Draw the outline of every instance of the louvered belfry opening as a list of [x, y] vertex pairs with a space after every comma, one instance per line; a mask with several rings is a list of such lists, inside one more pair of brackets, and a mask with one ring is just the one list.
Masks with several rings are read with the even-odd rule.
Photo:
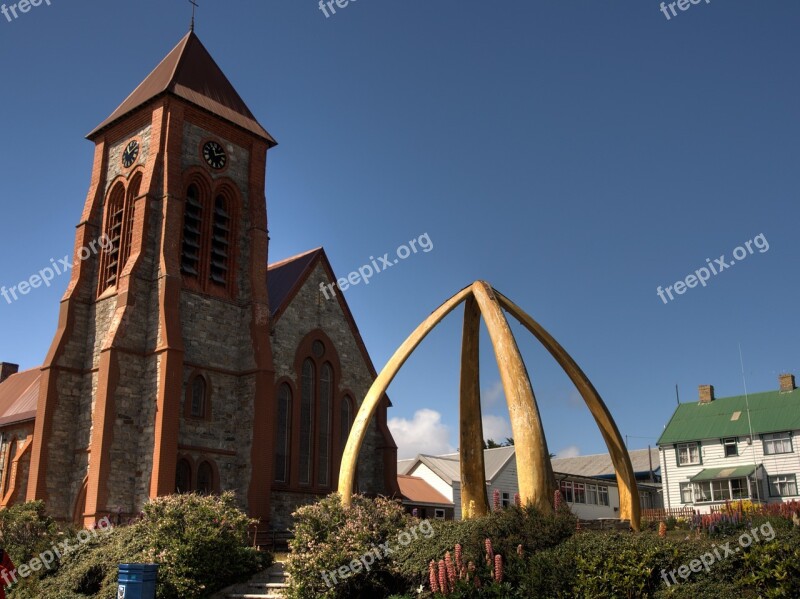
[[231, 221], [228, 209], [228, 202], [224, 196], [218, 195], [214, 203], [213, 225], [211, 239], [211, 253], [209, 279], [212, 283], [226, 288], [228, 283]]
[[99, 279], [99, 293], [117, 284], [120, 256], [120, 248], [123, 236], [123, 227], [125, 223], [124, 215], [125, 209], [125, 189], [122, 183], [118, 183], [111, 191], [106, 208], [106, 218], [104, 230], [105, 240], [105, 248], [102, 255]]
[[181, 261], [181, 273], [190, 278], [199, 279], [200, 271], [200, 260], [202, 229], [203, 210], [198, 187], [192, 183], [187, 191], [184, 216], [183, 239]]

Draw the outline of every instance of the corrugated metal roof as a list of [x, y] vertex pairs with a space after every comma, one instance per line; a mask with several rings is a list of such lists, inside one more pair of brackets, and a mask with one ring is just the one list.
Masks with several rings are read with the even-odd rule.
[[[555, 472], [577, 476], [598, 477], [612, 477], [616, 474], [609, 453], [563, 458], [552, 458], [552, 465]], [[660, 467], [659, 449], [652, 447], [648, 458], [648, 449], [632, 450], [629, 453], [634, 472], [640, 474], [649, 472], [651, 463], [654, 471], [658, 471]]]
[[397, 479], [401, 494], [406, 499], [414, 503], [425, 504], [431, 504], [447, 506], [452, 506], [453, 502], [449, 500], [435, 489], [431, 485], [421, 478], [412, 476], [398, 475]]
[[[775, 391], [748, 395], [747, 402], [744, 396], [720, 398], [705, 404], [697, 402], [680, 404], [676, 410], [657, 443], [662, 445], [685, 441], [695, 441], [749, 435], [751, 424], [753, 434], [759, 434], [795, 430], [800, 430], [800, 388], [790, 392]], [[746, 409], [749, 402], [750, 419]]]
[[0, 426], [31, 419], [35, 417], [38, 402], [41, 372], [39, 368], [35, 368], [11, 376], [0, 385]]
[[694, 482], [718, 480], [725, 480], [733, 478], [741, 478], [749, 476], [756, 470], [756, 465], [744, 465], [746, 466], [712, 468], [708, 468], [703, 470], [699, 473], [691, 478], [690, 480]]
[[[553, 458], [551, 461], [554, 472], [563, 474], [593, 478], [604, 477], [613, 478], [616, 474], [609, 453], [565, 458]], [[415, 459], [398, 461], [398, 473], [408, 473], [413, 466], [420, 462], [426, 465], [445, 481], [454, 482], [460, 481], [460, 458], [458, 452], [439, 456], [420, 455]], [[515, 446], [484, 450], [486, 481], [493, 481], [503, 467], [515, 454]], [[651, 463], [654, 471], [660, 470], [660, 460], [657, 448], [651, 448], [649, 458], [647, 449], [629, 451], [634, 473], [641, 474], [649, 472]]]
[[[425, 464], [440, 476], [445, 481], [455, 482], [461, 480], [460, 457], [459, 453], [452, 453], [439, 456], [419, 455], [413, 463], [420, 461]], [[485, 471], [487, 481], [493, 480], [504, 466], [515, 454], [515, 448], [512, 446], [484, 450]]]
[[266, 140], [272, 146], [278, 144], [259, 123], [210, 54], [193, 32], [189, 32], [142, 83], [134, 90], [112, 114], [88, 135], [90, 139], [107, 127], [153, 99], [165, 93], [170, 93], [214, 114]]

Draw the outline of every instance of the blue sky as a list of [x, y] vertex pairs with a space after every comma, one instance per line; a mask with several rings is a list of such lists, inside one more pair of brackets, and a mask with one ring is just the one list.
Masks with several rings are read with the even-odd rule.
[[[654, 0], [523, 2], [357, 0], [327, 19], [314, 0], [243, 0], [225, 3], [200, 2], [197, 33], [259, 119], [281, 144], [269, 154], [267, 190], [272, 262], [322, 244], [340, 276], [427, 232], [435, 249], [417, 254], [345, 293], [378, 369], [424, 317], [454, 292], [477, 279], [486, 279], [540, 321], [577, 360], [606, 400], [633, 449], [654, 443], [674, 409], [676, 383], [684, 401], [696, 400], [699, 384], [715, 384], [718, 397], [742, 393], [740, 342], [750, 392], [775, 389], [780, 371], [800, 372], [797, 335], [798, 184], [800, 5], [796, 2], [705, 1], [667, 20]], [[0, 54], [3, 58], [0, 161], [0, 285], [12, 286], [71, 251], [90, 176], [93, 147], [83, 136], [109, 114], [187, 32], [190, 13], [187, 1], [52, 0], [10, 21], [0, 15]], [[391, 386], [393, 425], [402, 454], [443, 451], [457, 445], [460, 310], [431, 335]], [[540, 405], [551, 451], [567, 454], [603, 452], [602, 439], [565, 375], [534, 341], [520, 333], [520, 343]], [[58, 303], [68, 281], [64, 278], [9, 305], [0, 298], [0, 359], [31, 367], [40, 364], [55, 331]], [[762, 233], [769, 246], [664, 304], [655, 289], [669, 286]], [[482, 376], [489, 433], [499, 438], [507, 431], [507, 416], [489, 343], [484, 343]]]

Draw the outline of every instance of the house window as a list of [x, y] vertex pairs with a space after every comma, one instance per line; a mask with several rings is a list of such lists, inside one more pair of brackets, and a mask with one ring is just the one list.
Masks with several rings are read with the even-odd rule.
[[723, 439], [724, 453], [725, 457], [733, 457], [738, 456], [737, 438], [729, 438]]
[[568, 503], [573, 503], [573, 486], [571, 481], [561, 481], [560, 486], [560, 490], [564, 500]]
[[210, 495], [213, 491], [214, 486], [213, 481], [213, 470], [208, 461], [202, 461], [198, 468], [197, 475], [197, 486], [196, 490], [199, 494]]
[[587, 484], [586, 487], [586, 503], [590, 505], [598, 505], [598, 486], [593, 484]]
[[180, 459], [178, 462], [176, 472], [176, 493], [180, 494], [191, 492], [191, 466], [187, 459]]
[[434, 518], [440, 520], [444, 520], [445, 518], [445, 509], [435, 508], [435, 513]]
[[508, 508], [511, 504], [511, 502], [510, 493], [506, 492], [502, 492], [502, 497], [501, 504], [503, 508]]
[[745, 499], [749, 499], [749, 493], [747, 481], [745, 478], [740, 478], [731, 480], [731, 498], [734, 500]]
[[288, 384], [284, 383], [279, 387], [277, 402], [277, 420], [275, 466], [275, 482], [289, 483], [290, 446], [291, 436], [290, 432], [291, 428], [291, 407], [292, 395], [291, 390]]
[[730, 500], [731, 498], [730, 481], [726, 480], [721, 481], [712, 481], [711, 486], [713, 498], [715, 501], [722, 500]]
[[325, 363], [321, 369], [319, 405], [318, 410], [318, 439], [317, 482], [318, 486], [328, 486], [330, 474], [331, 425], [333, 401], [333, 369], [329, 363]]
[[797, 488], [796, 475], [792, 474], [787, 475], [777, 475], [769, 477], [769, 484], [770, 496], [775, 497], [796, 496], [798, 495]]
[[200, 375], [196, 375], [191, 382], [191, 395], [190, 416], [193, 418], [205, 418], [207, 413], [207, 384], [204, 377]]
[[678, 462], [678, 466], [697, 465], [701, 464], [700, 449], [698, 443], [688, 443], [678, 444], [677, 448]]
[[610, 506], [609, 498], [608, 487], [604, 486], [598, 486], [599, 501], [599, 505], [606, 506]]
[[696, 503], [723, 501], [727, 501], [733, 499], [748, 499], [749, 495], [746, 478], [739, 478], [735, 479], [695, 482], [693, 489]]
[[299, 483], [307, 485], [311, 484], [313, 429], [313, 409], [315, 393], [316, 369], [312, 360], [306, 359], [303, 364], [302, 373], [300, 416], [300, 448], [299, 457], [300, 461], [299, 476]]
[[787, 432], [763, 435], [764, 455], [770, 455], [792, 453], [793, 449], [792, 448], [791, 433]]
[[693, 484], [690, 482], [680, 482], [680, 488], [681, 502], [685, 504], [689, 504], [694, 502], [693, 489]]
[[200, 262], [201, 242], [203, 218], [203, 206], [201, 202], [199, 188], [193, 184], [188, 187], [184, 212], [184, 222], [181, 261], [181, 271], [187, 278], [198, 279], [200, 274], [201, 267]]
[[586, 499], [585, 484], [576, 482], [574, 485], [574, 502], [584, 504], [586, 503]]

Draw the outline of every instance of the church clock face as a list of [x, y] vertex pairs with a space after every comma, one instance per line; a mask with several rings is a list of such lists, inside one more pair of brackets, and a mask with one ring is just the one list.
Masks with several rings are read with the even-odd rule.
[[135, 162], [138, 157], [140, 149], [138, 140], [132, 140], [127, 146], [122, 155], [122, 163], [125, 168], [131, 167]]
[[216, 170], [219, 170], [224, 168], [227, 162], [227, 155], [224, 148], [217, 142], [213, 141], [208, 141], [203, 147], [203, 156], [207, 164], [212, 168]]

